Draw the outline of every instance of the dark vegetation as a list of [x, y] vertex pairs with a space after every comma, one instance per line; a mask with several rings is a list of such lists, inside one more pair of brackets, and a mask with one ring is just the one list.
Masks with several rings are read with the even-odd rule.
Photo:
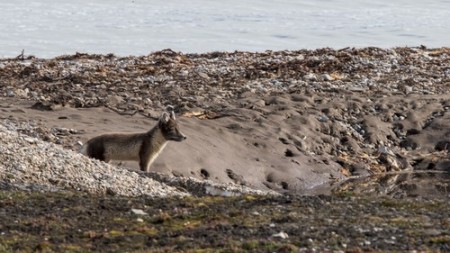
[[333, 251], [340, 250], [347, 252], [388, 251], [406, 251], [413, 250], [443, 252], [450, 250], [450, 206], [447, 199], [426, 200], [418, 198], [414, 199], [403, 199], [362, 197], [347, 193], [331, 196], [308, 196], [254, 197], [256, 196], [153, 199], [144, 197], [128, 198], [113, 196], [95, 196], [74, 192], [44, 193], [13, 191], [0, 191], [0, 252], [85, 252], [90, 251], [113, 252], [289, 252]]

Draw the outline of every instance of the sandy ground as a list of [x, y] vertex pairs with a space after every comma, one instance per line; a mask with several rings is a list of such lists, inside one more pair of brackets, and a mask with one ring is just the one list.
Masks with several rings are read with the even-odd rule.
[[[333, 162], [308, 158], [299, 154], [292, 157], [285, 154], [287, 147], [279, 139], [283, 134], [281, 129], [275, 125], [259, 126], [252, 122], [247, 122], [227, 117], [214, 120], [203, 120], [196, 118], [178, 117], [181, 129], [188, 138], [185, 142], [170, 142], [164, 151], [152, 165], [151, 170], [177, 176], [188, 176], [225, 183], [232, 182], [258, 189], [265, 189], [269, 188], [281, 190], [296, 189], [311, 189], [316, 186], [325, 183], [334, 178], [343, 178], [338, 165]], [[127, 116], [121, 115], [107, 108], [61, 108], [54, 111], [43, 111], [32, 109], [33, 102], [27, 101], [17, 101], [13, 99], [4, 99], [0, 105], [5, 115], [18, 120], [35, 122], [43, 128], [74, 129], [77, 134], [71, 134], [65, 142], [76, 151], [88, 139], [100, 134], [114, 132], [145, 132], [155, 125], [156, 121], [140, 115]], [[118, 162], [114, 161], [111, 163], [136, 170], [139, 169], [137, 162]]]

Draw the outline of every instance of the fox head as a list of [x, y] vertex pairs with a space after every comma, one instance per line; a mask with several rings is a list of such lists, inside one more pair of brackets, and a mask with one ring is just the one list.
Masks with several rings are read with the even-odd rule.
[[170, 113], [166, 112], [163, 113], [160, 118], [158, 124], [158, 126], [161, 130], [166, 140], [169, 140], [181, 142], [187, 138], [180, 130], [177, 122], [175, 116], [175, 114], [172, 110]]

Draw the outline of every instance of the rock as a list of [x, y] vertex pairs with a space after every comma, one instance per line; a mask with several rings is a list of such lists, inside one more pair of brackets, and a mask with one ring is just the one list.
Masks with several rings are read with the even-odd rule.
[[352, 164], [350, 168], [350, 173], [355, 176], [366, 176], [370, 175], [370, 168], [367, 163], [358, 162], [360, 163]]
[[39, 101], [32, 105], [34, 106], [30, 107], [33, 109], [45, 111], [49, 111], [53, 110], [53, 104], [46, 102], [41, 102]]
[[115, 95], [110, 95], [112, 96], [108, 96], [107, 101], [108, 104], [113, 105], [123, 104], [125, 101], [121, 96]]
[[211, 78], [208, 76], [209, 75], [203, 72], [198, 72], [197, 74], [202, 78], [206, 80], [209, 80]]
[[12, 97], [16, 96], [15, 92], [12, 90], [7, 90], [6, 93], [7, 98], [8, 97]]
[[288, 234], [282, 231], [278, 233], [272, 235], [272, 237], [275, 237], [283, 239], [287, 239], [289, 238]]
[[427, 235], [433, 236], [437, 236], [443, 234], [443, 231], [438, 229], [430, 228], [429, 229], [425, 229], [424, 233]]
[[261, 99], [254, 101], [253, 105], [259, 107], [264, 107], [265, 105], [265, 101]]
[[326, 122], [330, 119], [325, 115], [322, 115], [317, 119], [321, 122]]
[[21, 98], [27, 98], [28, 96], [29, 90], [27, 87], [25, 90], [21, 89], [16, 89], [15, 91], [15, 95]]
[[321, 75], [321, 78], [325, 81], [332, 81], [335, 79], [333, 77], [328, 74], [325, 74]]
[[398, 154], [394, 154], [391, 150], [384, 146], [380, 146], [378, 150], [379, 154], [379, 159], [381, 163], [387, 165], [386, 167], [388, 171], [392, 170], [397, 171], [406, 169], [410, 169], [412, 168], [409, 163], [407, 158], [404, 157]]
[[181, 72], [180, 70], [179, 76], [183, 78], [184, 78], [188, 77], [189, 73], [190, 72], [186, 70], [182, 70]]
[[131, 209], [131, 211], [133, 214], [140, 215], [147, 215], [149, 214], [140, 209]]
[[367, 89], [363, 87], [359, 86], [352, 86], [348, 88], [349, 91], [356, 92], [365, 92]]
[[142, 111], [140, 112], [144, 111], [144, 107], [137, 103], [127, 103], [127, 107], [129, 110]]
[[395, 154], [387, 147], [383, 145], [381, 145], [380, 147], [379, 145], [378, 152], [379, 153], [385, 155], [395, 156]]
[[318, 79], [316, 75], [317, 74], [312, 73], [308, 73], [310, 74], [307, 74], [303, 76], [303, 80], [308, 81], [317, 81]]
[[445, 151], [443, 150], [450, 152], [450, 140], [442, 140], [438, 142], [437, 143], [435, 146], [435, 150], [440, 151]]
[[37, 139], [29, 137], [24, 137], [24, 140], [31, 144], [35, 144], [37, 141]]

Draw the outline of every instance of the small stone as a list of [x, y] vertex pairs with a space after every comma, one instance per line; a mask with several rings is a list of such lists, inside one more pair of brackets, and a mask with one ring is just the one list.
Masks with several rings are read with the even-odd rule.
[[366, 176], [370, 175], [370, 167], [368, 164], [361, 162], [357, 162], [359, 163], [352, 164], [350, 168], [350, 171], [353, 176]]
[[264, 107], [265, 105], [265, 101], [261, 99], [262, 100], [258, 100], [254, 102], [254, 105], [260, 107]]
[[188, 76], [189, 72], [190, 71], [184, 70], [180, 71], [180, 75], [179, 73], [180, 77], [182, 77], [184, 78]]
[[282, 239], [286, 239], [289, 238], [288, 234], [282, 231], [278, 233], [272, 235], [272, 237], [277, 237]]
[[351, 86], [353, 87], [349, 87], [348, 89], [353, 92], [365, 92], [366, 90], [367, 89], [360, 86]]
[[147, 98], [146, 97], [143, 101], [145, 105], [152, 105], [153, 103], [151, 99]]
[[36, 139], [34, 138], [29, 137], [25, 137], [24, 140], [31, 144], [32, 144], [36, 143]]
[[311, 73], [304, 75], [303, 78], [305, 81], [316, 81], [318, 80], [316, 75], [314, 73]]
[[412, 92], [413, 91], [413, 87], [411, 86], [405, 86], [405, 92], [408, 94]]
[[[427, 229], [423, 232], [427, 235], [432, 236], [437, 236], [442, 234], [442, 231], [437, 229], [429, 228], [431, 229]], [[395, 240], [395, 236], [394, 239], [392, 240]]]
[[124, 99], [120, 96], [114, 95], [112, 96], [108, 96], [107, 101], [109, 104], [114, 105], [120, 104], [124, 103]]
[[36, 99], [38, 97], [38, 93], [34, 91], [30, 92], [31, 97], [34, 99]]
[[197, 74], [202, 78], [207, 80], [211, 79], [210, 78], [206, 73], [200, 72]]
[[131, 211], [133, 214], [140, 215], [148, 215], [147, 213], [140, 209], [131, 209]]
[[15, 90], [15, 94], [19, 97], [23, 98], [27, 98], [28, 96], [29, 90], [27, 87], [25, 90], [21, 89], [17, 89]]
[[335, 79], [333, 77], [328, 74], [324, 74], [321, 76], [324, 81], [332, 81]]
[[326, 122], [330, 119], [325, 115], [320, 116], [318, 119], [320, 122]]
[[382, 154], [386, 154], [394, 156], [396, 155], [387, 147], [383, 145], [378, 148], [378, 153]]
[[14, 97], [15, 95], [14, 91], [10, 90], [9, 90], [6, 92], [6, 96], [9, 97]]

